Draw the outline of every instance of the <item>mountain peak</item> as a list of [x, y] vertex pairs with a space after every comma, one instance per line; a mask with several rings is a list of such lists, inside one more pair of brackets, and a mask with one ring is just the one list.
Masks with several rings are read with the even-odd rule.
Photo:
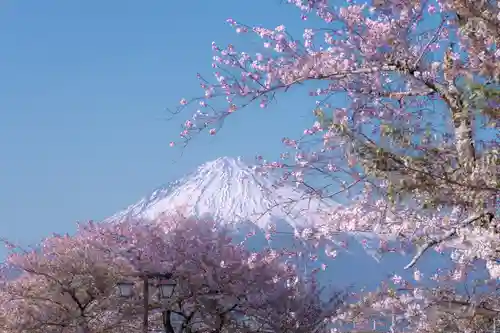
[[203, 164], [197, 170], [204, 169], [215, 169], [219, 170], [238, 169], [247, 169], [251, 167], [243, 161], [241, 157], [235, 157], [237, 158], [232, 157], [224, 156], [226, 157], [221, 157]]
[[199, 216], [208, 215], [224, 223], [251, 223], [260, 228], [266, 228], [269, 224], [289, 226], [293, 228], [314, 223], [320, 217], [316, 212], [333, 207], [333, 203], [316, 199], [311, 199], [302, 191], [289, 185], [276, 186], [274, 180], [259, 174], [240, 157], [220, 157], [215, 160], [207, 162], [198, 167], [196, 171], [189, 174], [177, 181], [156, 189], [137, 203], [118, 213], [107, 220], [116, 222], [130, 218], [137, 218], [152, 220], [165, 213], [181, 207], [190, 215]]

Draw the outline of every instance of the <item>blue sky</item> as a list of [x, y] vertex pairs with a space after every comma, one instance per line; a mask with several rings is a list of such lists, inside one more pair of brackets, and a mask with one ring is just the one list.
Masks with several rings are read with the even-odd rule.
[[230, 17], [243, 22], [273, 28], [282, 23], [294, 29], [302, 29], [298, 11], [292, 7], [280, 5], [278, 0], [237, 1], [233, 0], [166, 1], [94, 0], [80, 1], [46, 0], [42, 1], [4, 1], [0, 7], [0, 154], [0, 209], [2, 216], [0, 236], [25, 244], [31, 244], [52, 233], [73, 232], [76, 221], [104, 218], [132, 203], [157, 186], [174, 179], [204, 162], [222, 156], [244, 156], [252, 158], [256, 153], [275, 158], [282, 149], [280, 139], [284, 136], [297, 137], [308, 123], [312, 103], [297, 96], [288, 96], [265, 111], [255, 108], [236, 114], [228, 119], [222, 132], [216, 137], [204, 136], [191, 144], [182, 157], [167, 144], [177, 137], [184, 116], [168, 122], [164, 108], [177, 105], [181, 97], [197, 96], [203, 93], [196, 80], [196, 72], [208, 75], [211, 71], [211, 41], [249, 46], [245, 50], [257, 49], [261, 43], [256, 36], [239, 37], [224, 21]]

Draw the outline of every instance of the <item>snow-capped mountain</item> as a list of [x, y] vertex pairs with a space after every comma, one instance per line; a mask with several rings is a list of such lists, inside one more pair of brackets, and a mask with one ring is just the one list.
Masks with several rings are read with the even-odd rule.
[[190, 215], [201, 216], [207, 214], [225, 223], [233, 223], [250, 222], [262, 229], [266, 228], [272, 223], [293, 228], [313, 223], [320, 217], [318, 212], [333, 207], [334, 203], [330, 201], [311, 198], [304, 192], [290, 185], [276, 186], [272, 178], [260, 175], [251, 167], [238, 158], [222, 157], [202, 165], [194, 172], [166, 186], [158, 188], [135, 204], [111, 217], [108, 221], [118, 221], [129, 218], [140, 218], [148, 220], [153, 220], [161, 214], [180, 207]]

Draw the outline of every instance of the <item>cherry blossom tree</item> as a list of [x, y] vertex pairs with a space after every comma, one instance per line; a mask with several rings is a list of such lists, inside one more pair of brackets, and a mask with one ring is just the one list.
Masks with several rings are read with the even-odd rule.
[[[500, 276], [500, 225], [498, 221], [500, 192], [499, 135], [497, 131], [500, 118], [499, 90], [500, 72], [500, 9], [497, 0], [380, 0], [368, 1], [286, 0], [287, 4], [297, 7], [303, 20], [315, 14], [321, 23], [304, 31], [302, 40], [294, 39], [285, 26], [270, 28], [250, 26], [231, 18], [226, 21], [241, 35], [255, 34], [263, 40], [262, 52], [251, 54], [231, 46], [212, 43], [215, 80], [211, 81], [198, 75], [205, 96], [182, 100], [174, 113], [194, 111], [180, 134], [184, 143], [202, 134], [216, 135], [223, 124], [230, 126], [229, 116], [255, 103], [264, 108], [291, 91], [309, 90], [305, 95], [318, 98], [311, 108], [314, 118], [298, 139], [283, 138], [285, 149], [279, 160], [269, 161], [259, 157], [259, 172], [277, 171], [282, 175], [280, 181], [296, 183], [312, 196], [333, 199], [340, 197], [345, 204], [325, 213], [324, 223], [302, 231], [301, 236], [309, 240], [327, 239], [341, 231], [367, 231], [416, 245], [415, 255], [405, 268], [412, 270], [430, 248], [451, 248], [453, 269], [440, 272], [441, 278], [458, 282], [472, 270], [485, 266], [489, 275], [486, 279], [496, 286], [484, 300], [491, 303], [482, 307], [498, 311], [498, 280]], [[448, 290], [448, 294], [460, 294], [457, 290], [440, 283], [432, 292]], [[421, 312], [418, 318], [424, 323], [426, 318]], [[388, 247], [384, 239], [380, 249]]]
[[163, 307], [165, 316], [163, 324], [165, 332], [320, 332], [325, 328], [329, 318], [343, 305], [344, 293], [330, 290], [326, 294], [320, 290], [315, 281], [305, 276], [299, 276], [294, 265], [283, 262], [284, 254], [268, 249], [255, 253], [247, 251], [243, 244], [234, 244], [228, 230], [210, 220], [168, 216], [158, 218], [154, 225], [136, 221], [112, 225], [96, 225], [89, 229], [97, 246], [111, 247], [116, 255], [126, 260], [136, 272], [168, 272], [177, 283], [173, 296]]
[[[283, 180], [295, 182], [309, 190], [311, 195], [330, 198], [342, 195], [354, 203], [325, 214], [327, 222], [317, 230], [327, 238], [331, 232], [361, 230], [394, 235], [419, 244], [419, 251], [407, 268], [411, 268], [427, 249], [439, 244], [461, 249], [462, 260], [484, 259], [493, 278], [499, 277], [498, 251], [499, 247], [498, 226], [499, 173], [498, 126], [499, 36], [498, 6], [496, 1], [440, 0], [376, 1], [372, 4], [348, 1], [344, 4], [323, 0], [289, 2], [301, 10], [303, 20], [314, 13], [325, 22], [323, 26], [304, 30], [303, 42], [293, 39], [284, 26], [273, 29], [248, 26], [233, 19], [227, 21], [240, 34], [256, 33], [264, 42], [263, 52], [254, 55], [237, 51], [233, 45], [223, 47], [213, 44], [216, 82], [211, 82], [199, 76], [201, 86], [205, 91], [204, 97], [181, 101], [180, 112], [192, 105], [200, 109], [185, 124], [181, 135], [186, 141], [206, 130], [213, 135], [223, 120], [255, 101], [263, 108], [280, 95], [309, 83], [315, 88], [308, 94], [319, 98], [312, 108], [317, 120], [298, 140], [282, 139], [288, 149], [276, 163], [263, 161], [261, 170], [278, 169], [284, 173]], [[328, 181], [327, 186], [318, 187], [311, 181], [319, 176]]]
[[[144, 313], [148, 316], [150, 330], [162, 330], [169, 333], [186, 332], [323, 332], [330, 318], [343, 304], [343, 293], [332, 290], [327, 294], [320, 290], [314, 279], [299, 276], [294, 265], [284, 263], [282, 254], [269, 249], [256, 253], [246, 251], [243, 245], [233, 243], [227, 231], [210, 221], [169, 216], [161, 218], [153, 224], [140, 221], [131, 221], [118, 224], [90, 223], [80, 225], [75, 236], [56, 236], [45, 239], [36, 251], [24, 252], [14, 248], [6, 263], [5, 274], [0, 290], [3, 328], [9, 332], [91, 333], [96, 332], [140, 332]], [[172, 297], [163, 301], [157, 294], [150, 293], [145, 311], [140, 277], [150, 273], [171, 275], [176, 284]], [[131, 299], [120, 298], [117, 293], [117, 282], [134, 281], [135, 294]]]
[[70, 332], [86, 333], [93, 332], [121, 332], [139, 327], [131, 319], [136, 310], [133, 306], [117, 301], [115, 289], [115, 285], [126, 268], [106, 253], [94, 247], [89, 239], [80, 235], [72, 236], [66, 235], [62, 236], [56, 235], [46, 239], [34, 250], [24, 250], [7, 242], [11, 252], [2, 268], [2, 277], [0, 291], [0, 313], [2, 328], [6, 332], [51, 332], [55, 333]]

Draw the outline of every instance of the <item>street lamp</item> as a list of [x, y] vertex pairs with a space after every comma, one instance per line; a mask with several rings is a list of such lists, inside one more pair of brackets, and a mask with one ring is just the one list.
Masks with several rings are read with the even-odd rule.
[[[166, 299], [171, 297], [174, 291], [176, 285], [175, 281], [171, 279], [173, 274], [168, 273], [164, 274], [156, 273], [142, 273], [135, 275], [142, 278], [143, 284], [143, 305], [144, 309], [143, 324], [143, 333], [149, 333], [148, 321], [149, 303], [149, 295], [150, 285], [159, 287], [158, 288], [162, 299]], [[133, 291], [134, 283], [130, 282], [119, 282], [117, 285], [119, 292], [120, 296], [124, 298], [129, 298], [133, 296]], [[159, 281], [156, 285], [152, 284], [152, 280]], [[163, 311], [164, 317], [167, 311]]]
[[161, 280], [158, 285], [160, 291], [160, 295], [162, 299], [167, 299], [171, 297], [174, 291], [176, 285], [175, 281], [171, 280]]

